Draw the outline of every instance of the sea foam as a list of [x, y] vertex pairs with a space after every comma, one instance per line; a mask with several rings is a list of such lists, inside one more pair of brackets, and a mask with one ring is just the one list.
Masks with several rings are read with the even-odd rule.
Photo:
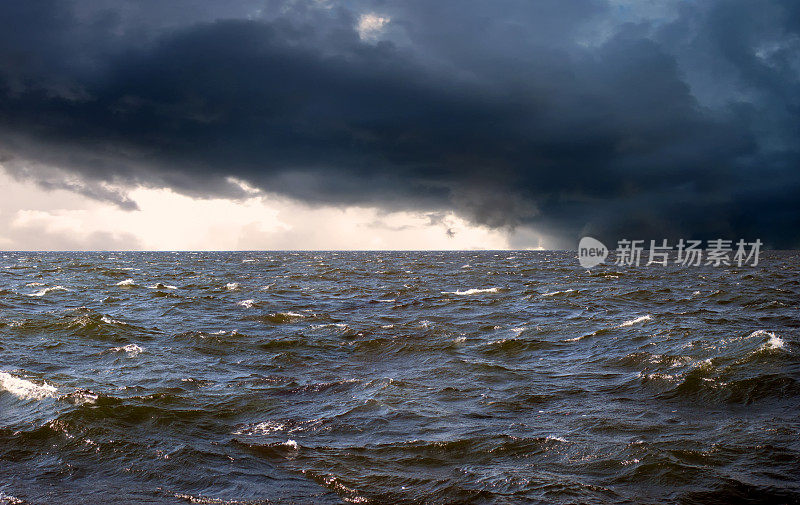
[[759, 348], [762, 350], [770, 350], [785, 349], [785, 342], [778, 336], [774, 333], [763, 330], [756, 330], [749, 335], [748, 338], [761, 337], [768, 337], [767, 341]]
[[543, 293], [541, 296], [544, 297], [549, 297], [574, 292], [574, 289], [567, 289], [567, 290]]
[[4, 492], [0, 491], [0, 505], [21, 505], [25, 503], [20, 499], [10, 495], [4, 493]]
[[116, 352], [125, 352], [130, 357], [134, 357], [144, 351], [145, 349], [136, 344], [126, 344], [128, 345], [113, 348], [109, 351]]
[[27, 296], [41, 297], [51, 292], [60, 291], [68, 291], [68, 289], [62, 286], [58, 285], [56, 286], [48, 287]]
[[57, 391], [57, 388], [46, 383], [39, 385], [25, 379], [16, 377], [6, 372], [0, 372], [0, 390], [4, 390], [22, 399], [33, 399], [40, 400], [44, 398], [54, 396]]
[[444, 294], [450, 294], [462, 296], [469, 295], [484, 293], [495, 293], [499, 292], [500, 288], [498, 287], [488, 288], [482, 289], [478, 288], [474, 288], [462, 291], [461, 290], [453, 291], [444, 291], [440, 293]]
[[632, 319], [624, 322], [618, 326], [619, 328], [633, 326], [633, 325], [647, 321], [649, 321], [653, 319], [651, 315], [647, 315]]

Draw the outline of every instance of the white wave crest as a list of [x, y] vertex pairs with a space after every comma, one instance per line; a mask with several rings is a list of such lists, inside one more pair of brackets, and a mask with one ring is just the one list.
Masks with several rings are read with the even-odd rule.
[[134, 357], [144, 351], [145, 349], [136, 344], [128, 344], [124, 346], [116, 347], [109, 350], [112, 352], [125, 352], [130, 357]]
[[24, 504], [23, 500], [10, 495], [4, 493], [4, 492], [0, 491], [0, 505], [20, 505]]
[[115, 284], [118, 286], [126, 287], [136, 286], [136, 284], [133, 279], [129, 278], [119, 282]]
[[325, 323], [327, 324], [322, 324], [312, 325], [313, 330], [314, 329], [335, 328], [342, 329], [347, 329], [349, 328], [347, 324], [343, 323]]
[[499, 292], [500, 288], [498, 287], [493, 287], [491, 288], [483, 288], [485, 289], [477, 288], [473, 288], [463, 291], [459, 290], [455, 291], [449, 291], [441, 292], [441, 294], [449, 294], [461, 296], [478, 294], [485, 293], [495, 293]]
[[768, 340], [759, 348], [762, 350], [776, 350], [785, 348], [785, 342], [778, 336], [774, 333], [763, 330], [758, 330], [751, 333], [747, 338], [760, 337], [768, 337]]
[[287, 428], [287, 424], [282, 422], [274, 421], [264, 421], [253, 426], [240, 429], [233, 432], [234, 435], [262, 435], [269, 434], [274, 432], [283, 431]]
[[643, 316], [633, 319], [624, 322], [618, 326], [620, 328], [632, 326], [639, 323], [652, 320], [652, 316], [648, 314], [648, 315]]
[[0, 372], [0, 390], [4, 390], [22, 399], [33, 399], [40, 400], [44, 398], [53, 396], [57, 393], [57, 388], [46, 383], [39, 385], [25, 379], [19, 378], [5, 372]]
[[58, 285], [56, 286], [48, 287], [41, 290], [32, 294], [27, 295], [29, 296], [41, 297], [51, 292], [60, 291], [69, 291], [68, 289], [62, 286]]
[[100, 396], [90, 390], [86, 389], [79, 389], [71, 393], [60, 398], [76, 405], [95, 404]]
[[123, 321], [117, 320], [110, 317], [106, 315], [101, 316], [101, 321], [108, 324], [113, 324], [120, 325], [129, 326], [129, 324]]
[[237, 504], [242, 502], [235, 501], [231, 501], [219, 498], [213, 498], [201, 496], [194, 496], [189, 494], [179, 493], [172, 493], [173, 496], [178, 499], [189, 503], [196, 504], [201, 504], [205, 505], [207, 504], [232, 505]]
[[241, 306], [245, 308], [253, 308], [255, 304], [256, 303], [254, 299], [246, 299], [248, 300], [244, 300], [237, 302], [237, 305]]
[[764, 344], [766, 348], [773, 349], [784, 349], [785, 345], [784, 341], [779, 337], [773, 334], [768, 341]]
[[235, 282], [231, 283], [227, 283], [226, 285], [226, 289], [230, 291], [238, 290], [240, 288], [240, 284]]
[[566, 290], [544, 293], [540, 296], [544, 297], [547, 297], [574, 292], [574, 289], [568, 289]]

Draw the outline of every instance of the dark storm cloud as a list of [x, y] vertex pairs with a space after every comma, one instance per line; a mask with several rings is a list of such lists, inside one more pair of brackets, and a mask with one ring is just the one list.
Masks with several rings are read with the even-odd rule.
[[[387, 208], [456, 209], [476, 222], [496, 226], [529, 225], [557, 239], [552, 245], [569, 247], [583, 233], [613, 241], [619, 238], [761, 238], [774, 247], [800, 246], [800, 176], [798, 172], [800, 130], [800, 9], [792, 2], [676, 2], [666, 15], [637, 11], [633, 3], [547, 0], [536, 2], [234, 2], [129, 2], [76, 3], [0, 2], [0, 147], [8, 165], [31, 176], [31, 166], [52, 166], [79, 175], [85, 188], [103, 188], [102, 183], [167, 185], [192, 195], [242, 196], [241, 189], [225, 181], [230, 176], [307, 201], [341, 204], [376, 204]], [[372, 12], [392, 19], [378, 37], [362, 39], [356, 29], [361, 14]], [[92, 196], [130, 206], [122, 196], [99, 192]]]

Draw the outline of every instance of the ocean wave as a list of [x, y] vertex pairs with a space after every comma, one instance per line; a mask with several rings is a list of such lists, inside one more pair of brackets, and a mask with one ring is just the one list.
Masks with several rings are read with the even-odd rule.
[[86, 389], [79, 389], [71, 393], [63, 396], [59, 398], [75, 405], [84, 405], [88, 404], [92, 405], [96, 403], [99, 399], [99, 395], [90, 390]]
[[774, 333], [763, 330], [756, 330], [750, 334], [747, 338], [764, 337], [769, 338], [762, 345], [759, 349], [764, 351], [785, 349], [785, 343], [782, 338], [781, 338]]
[[130, 357], [135, 357], [144, 351], [145, 349], [136, 344], [128, 344], [124, 346], [115, 347], [108, 350], [111, 352], [125, 352]]
[[263, 421], [265, 422], [260, 422], [254, 425], [241, 427], [232, 432], [233, 435], [246, 435], [250, 436], [255, 435], [267, 435], [272, 433], [286, 431], [291, 422], [291, 421], [282, 422], [276, 421]]
[[34, 293], [27, 295], [30, 296], [37, 297], [41, 297], [47, 295], [48, 293], [60, 291], [69, 291], [69, 289], [65, 287], [60, 285], [55, 285], [57, 286], [48, 287]]
[[501, 288], [497, 287], [493, 287], [491, 288], [473, 288], [463, 291], [459, 290], [453, 291], [442, 291], [441, 294], [449, 294], [453, 295], [462, 296], [472, 295], [484, 293], [498, 293]]
[[30, 399], [39, 400], [54, 396], [58, 390], [56, 387], [50, 385], [45, 382], [40, 385], [25, 379], [14, 376], [6, 372], [0, 372], [0, 389], [26, 400]]
[[361, 383], [361, 379], [351, 378], [353, 379], [344, 379], [335, 381], [311, 383], [281, 390], [281, 394], [297, 394], [326, 392], [327, 393], [341, 391], [348, 391]]
[[611, 364], [627, 367], [663, 367], [672, 368], [689, 365], [696, 361], [692, 356], [682, 355], [660, 354], [653, 354], [649, 352], [643, 351], [628, 354], [621, 358], [611, 360]]
[[[31, 335], [46, 334], [50, 342], [58, 336], [68, 336], [83, 340], [87, 338], [96, 338], [123, 343], [127, 340], [140, 339], [144, 334], [151, 335], [158, 333], [158, 329], [141, 327], [127, 322], [115, 319], [110, 316], [86, 307], [80, 307], [63, 312], [63, 315], [45, 314], [14, 322], [15, 329], [22, 334]], [[67, 342], [60, 339], [56, 340], [65, 343]]]
[[311, 330], [324, 330], [333, 329], [337, 335], [346, 336], [363, 336], [363, 332], [360, 333], [353, 330], [348, 324], [344, 323], [326, 323], [322, 324], [316, 324], [311, 326]]
[[237, 305], [241, 306], [245, 308], [253, 308], [256, 304], [255, 300], [253, 299], [246, 299], [248, 300], [244, 300], [237, 302]]
[[568, 289], [559, 291], [551, 292], [547, 292], [542, 294], [541, 296], [544, 297], [549, 297], [566, 294], [575, 292], [575, 290], [573, 289]]
[[[336, 493], [344, 502], [358, 504], [362, 504], [371, 503], [372, 501], [358, 492], [352, 485], [346, 485], [341, 478], [334, 475], [323, 473], [318, 473], [310, 469], [303, 469], [302, 473], [309, 478], [326, 488]], [[391, 500], [399, 503], [401, 501], [395, 500]], [[389, 504], [391, 501], [387, 501]]]
[[739, 378], [729, 377], [725, 371], [718, 372], [712, 367], [698, 367], [678, 379], [679, 383], [675, 388], [665, 393], [667, 397], [685, 397], [705, 401], [716, 401], [730, 403], [748, 404], [768, 398], [795, 398], [800, 396], [800, 383], [791, 376], [781, 373], [762, 373], [753, 377]]
[[653, 319], [651, 315], [647, 315], [639, 317], [624, 322], [617, 327], [619, 328], [629, 327], [636, 324], [652, 320]]
[[240, 284], [235, 282], [230, 282], [232, 283], [227, 283], [225, 287], [227, 289], [225, 290], [232, 291], [239, 290], [240, 288]]
[[0, 490], [0, 505], [24, 505], [25, 503], [23, 500], [7, 494]]
[[509, 338], [492, 341], [482, 346], [482, 350], [487, 354], [513, 354], [529, 352], [550, 348], [553, 344], [549, 342], [537, 340]]
[[175, 286], [171, 285], [167, 285], [160, 282], [157, 283], [151, 286], [148, 286], [149, 289], [164, 289], [175, 290], [178, 288]]
[[200, 495], [194, 495], [183, 493], [171, 493], [173, 497], [186, 502], [194, 504], [203, 505], [247, 505], [253, 502], [247, 502], [202, 496]]
[[125, 287], [134, 287], [138, 285], [135, 282], [132, 278], [129, 278], [122, 281], [120, 281], [115, 284], [116, 286]]
[[599, 335], [608, 334], [611, 330], [608, 328], [601, 328], [592, 332], [580, 335], [576, 337], [560, 340], [563, 342], [576, 342], [587, 338], [594, 337]]
[[110, 317], [107, 315], [103, 315], [100, 317], [100, 321], [107, 324], [116, 325], [128, 325], [128, 323], [114, 319]]
[[369, 503], [371, 501], [358, 493], [356, 489], [349, 487], [342, 483], [340, 479], [331, 475], [329, 475], [322, 478], [322, 483], [328, 488], [336, 492], [345, 502], [357, 504]]
[[255, 318], [249, 318], [264, 322], [276, 324], [281, 324], [293, 322], [300, 320], [314, 317], [314, 314], [307, 314], [291, 311], [287, 311], [283, 312], [279, 312], [253, 317]]
[[520, 327], [510, 328], [509, 330], [515, 337], [519, 337], [521, 334], [527, 330], [527, 327], [524, 326]]

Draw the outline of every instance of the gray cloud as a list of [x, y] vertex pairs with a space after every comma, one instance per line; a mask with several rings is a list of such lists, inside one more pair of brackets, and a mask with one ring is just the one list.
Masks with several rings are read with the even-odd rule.
[[[378, 205], [389, 209], [416, 208], [434, 212], [453, 207], [475, 222], [497, 227], [525, 224], [552, 238], [550, 246], [571, 246], [586, 232], [610, 241], [620, 238], [760, 238], [775, 247], [800, 247], [800, 143], [800, 36], [800, 9], [789, 1], [724, 1], [664, 3], [664, 12], [641, 11], [630, 5], [593, 0], [524, 2], [418, 1], [401, 2], [174, 2], [6, 2], [0, 4], [0, 148], [7, 159], [31, 172], [39, 166], [57, 167], [80, 177], [79, 191], [126, 206], [125, 196], [103, 193], [101, 183], [167, 185], [190, 195], [241, 197], [241, 189], [225, 181], [231, 176], [309, 202]], [[359, 14], [375, 12], [392, 20], [375, 40], [361, 40], [356, 30]]]

